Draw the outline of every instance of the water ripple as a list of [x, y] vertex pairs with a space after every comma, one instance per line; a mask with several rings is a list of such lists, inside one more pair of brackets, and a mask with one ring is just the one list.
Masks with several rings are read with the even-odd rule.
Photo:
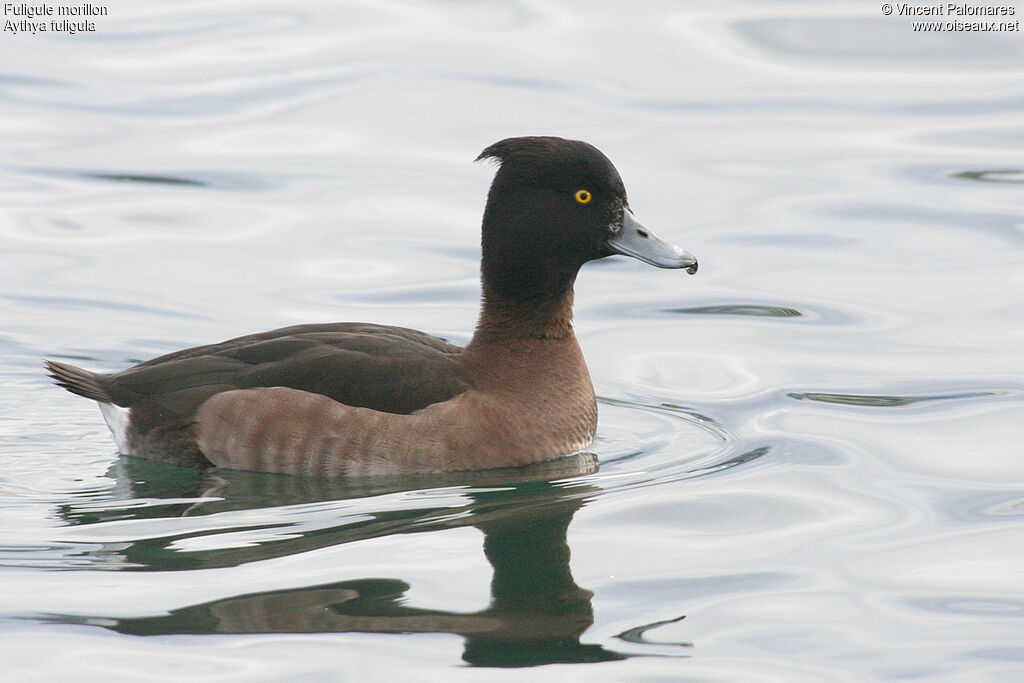
[[906, 604], [917, 609], [965, 615], [982, 616], [991, 616], [1017, 618], [1024, 618], [1024, 600], [1006, 598], [1002, 599], [996, 599], [972, 595], [944, 595], [939, 597], [918, 598], [906, 600]]
[[899, 407], [934, 401], [959, 400], [982, 397], [1005, 395], [1006, 392], [990, 391], [980, 391], [951, 394], [915, 396], [852, 394], [812, 392], [799, 393], [791, 392], [786, 395], [792, 399], [862, 407]]
[[937, 402], [962, 402], [974, 399], [1020, 400], [1024, 395], [1024, 389], [1005, 387], [1006, 388], [979, 390], [967, 390], [955, 392], [922, 394], [871, 394], [828, 392], [787, 392], [786, 396], [795, 400], [837, 405], [872, 408], [892, 408], [915, 407]]
[[738, 467], [762, 457], [769, 452], [770, 446], [763, 443], [749, 443], [736, 437], [720, 422], [695, 410], [668, 402], [652, 403], [606, 397], [599, 397], [599, 404], [623, 411], [620, 416], [606, 410], [602, 410], [602, 426], [595, 446], [602, 454], [602, 469], [586, 479], [609, 492], [629, 491], [639, 487], [661, 486]]
[[22, 174], [64, 179], [77, 179], [117, 183], [165, 186], [247, 191], [266, 190], [274, 187], [266, 173], [255, 174], [238, 171], [225, 171], [206, 169], [199, 171], [190, 171], [173, 174], [152, 172], [100, 170], [15, 166], [2, 167], [15, 175]]
[[987, 233], [1018, 245], [1024, 238], [1020, 230], [1021, 217], [1019, 213], [984, 211], [978, 209], [962, 210], [951, 210], [924, 204], [899, 204], [865, 203], [850, 205], [835, 203], [822, 210], [823, 215], [847, 220], [852, 219], [873, 223], [897, 222], [918, 224], [930, 227], [941, 225], [959, 229]]
[[951, 174], [952, 178], [960, 179], [978, 182], [998, 184], [1024, 184], [1024, 170], [1020, 169], [992, 169], [988, 170], [965, 170]]
[[796, 317], [804, 317], [804, 314], [795, 308], [754, 304], [721, 304], [717, 305], [667, 309], [666, 312], [706, 315], [726, 315], [783, 318]]
[[694, 646], [692, 642], [680, 642], [670, 643], [654, 641], [649, 640], [646, 635], [647, 632], [663, 626], [679, 623], [687, 617], [683, 615], [670, 619], [662, 620], [630, 628], [620, 633], [616, 637], [624, 641], [631, 643], [645, 645], [674, 645], [680, 647], [692, 648]]
[[694, 304], [682, 307], [672, 305], [667, 301], [660, 301], [656, 298], [647, 298], [641, 304], [634, 301], [618, 301], [586, 306], [586, 312], [610, 319], [648, 319], [660, 317], [664, 314], [772, 319], [779, 322], [806, 323], [821, 325], [849, 325], [863, 320], [848, 310], [827, 306], [818, 302], [808, 303], [784, 302], [734, 301], [724, 302], [717, 298], [704, 298], [696, 296], [688, 299]]

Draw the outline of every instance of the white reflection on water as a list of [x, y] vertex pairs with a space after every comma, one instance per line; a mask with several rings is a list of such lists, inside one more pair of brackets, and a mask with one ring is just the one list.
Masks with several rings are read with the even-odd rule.
[[[509, 636], [540, 629], [546, 661], [630, 658], [586, 673], [611, 677], [780, 678], [1012, 677], [1024, 660], [1020, 528], [1024, 483], [1019, 442], [1024, 377], [1021, 159], [1024, 45], [1017, 34], [915, 34], [905, 20], [856, 3], [655, 3], [629, 9], [581, 3], [168, 3], [113, 1], [101, 31], [70, 37], [5, 35], [0, 42], [0, 125], [6, 145], [0, 168], [0, 592], [1, 664], [15, 676], [128, 678], [142, 670], [233, 679], [331, 677], [357, 669], [397, 680], [412, 670], [432, 678], [468, 676], [455, 662], [512, 663], [478, 635], [486, 622]], [[412, 326], [464, 343], [476, 316], [478, 222], [491, 171], [470, 160], [496, 138], [533, 132], [589, 139], [615, 159], [644, 224], [699, 255], [702, 272], [687, 279], [619, 259], [587, 266], [577, 285], [577, 327], [601, 400], [596, 472], [409, 482], [383, 493], [345, 484], [141, 470], [116, 455], [95, 408], [48, 385], [37, 360], [44, 355], [110, 371], [173, 349], [296, 322], [352, 319]], [[507, 583], [515, 553], [484, 553], [487, 539], [535, 528], [537, 548], [551, 550], [568, 607]], [[318, 632], [298, 608], [335, 610]], [[526, 664], [523, 643], [504, 654]], [[193, 634], [142, 639], [137, 632]]]

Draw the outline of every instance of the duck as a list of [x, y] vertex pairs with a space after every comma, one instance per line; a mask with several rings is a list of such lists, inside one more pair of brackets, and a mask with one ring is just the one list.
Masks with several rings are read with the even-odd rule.
[[659, 238], [636, 219], [617, 169], [603, 153], [587, 142], [548, 136], [506, 138], [483, 149], [476, 161], [489, 160], [498, 166], [486, 198], [481, 227], [481, 306], [474, 333], [465, 348], [414, 329], [358, 322], [299, 324], [170, 353], [111, 374], [96, 373], [56, 360], [43, 361], [53, 381], [74, 394], [96, 401], [120, 453], [183, 467], [232, 469], [306, 476], [353, 477], [518, 467], [581, 452], [595, 440], [598, 402], [572, 323], [575, 279], [584, 263], [621, 254], [658, 267], [696, 273], [698, 262], [692, 254]]

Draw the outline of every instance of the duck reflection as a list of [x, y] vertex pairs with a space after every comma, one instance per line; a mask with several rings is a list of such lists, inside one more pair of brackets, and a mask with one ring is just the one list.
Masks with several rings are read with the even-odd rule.
[[[119, 485], [131, 487], [133, 498], [177, 499], [174, 514], [193, 515], [207, 512], [364, 497], [410, 489], [455, 486], [468, 501], [461, 509], [449, 506], [384, 511], [360, 517], [360, 522], [291, 536], [287, 541], [242, 548], [224, 548], [196, 553], [175, 552], [168, 541], [140, 541], [118, 550], [135, 569], [162, 570], [230, 566], [378, 536], [472, 526], [484, 532], [483, 551], [493, 570], [490, 603], [484, 610], [469, 613], [411, 607], [403, 604], [410, 584], [395, 578], [360, 578], [324, 585], [242, 595], [190, 606], [156, 617], [84, 620], [122, 633], [134, 635], [357, 632], [370, 633], [450, 633], [465, 638], [463, 660], [475, 665], [511, 666], [619, 660], [626, 656], [579, 640], [593, 622], [592, 593], [574, 583], [566, 534], [573, 516], [598, 489], [587, 483], [559, 481], [596, 470], [596, 458], [586, 454], [531, 468], [359, 482], [306, 479], [239, 472], [222, 473], [211, 478], [128, 458], [120, 460]], [[64, 509], [63, 514], [70, 523], [99, 522], [103, 511]], [[167, 478], [192, 477], [192, 485], [201, 489], [198, 504], [172, 483]], [[153, 507], [108, 512], [136, 517], [154, 515]], [[159, 516], [170, 516], [166, 506], [159, 509]]]

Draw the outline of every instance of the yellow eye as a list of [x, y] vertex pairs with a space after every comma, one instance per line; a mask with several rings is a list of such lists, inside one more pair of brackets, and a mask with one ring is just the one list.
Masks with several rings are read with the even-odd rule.
[[574, 198], [577, 202], [581, 204], [585, 204], [589, 203], [592, 199], [592, 194], [587, 190], [582, 189], [575, 192]]

